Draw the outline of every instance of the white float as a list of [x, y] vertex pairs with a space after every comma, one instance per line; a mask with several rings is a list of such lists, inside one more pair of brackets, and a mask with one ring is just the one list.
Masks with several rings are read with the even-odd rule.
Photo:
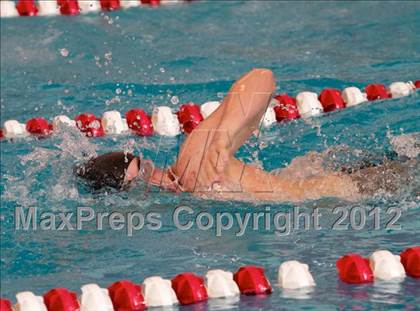
[[7, 120], [4, 124], [4, 136], [7, 138], [12, 138], [25, 137], [29, 135], [29, 134], [26, 129], [26, 125], [18, 122], [17, 120]]
[[126, 8], [134, 7], [136, 6], [140, 6], [141, 2], [138, 0], [120, 0], [120, 3], [121, 7]]
[[123, 132], [128, 132], [130, 130], [127, 122], [126, 118], [122, 118]]
[[278, 283], [280, 287], [288, 289], [295, 289], [313, 286], [315, 286], [314, 280], [309, 270], [308, 265], [295, 260], [287, 261], [281, 264], [278, 271]]
[[16, 8], [15, 3], [14, 1], [2, 0], [0, 2], [0, 17], [14, 17], [19, 16], [19, 14]]
[[48, 16], [59, 15], [60, 13], [59, 6], [58, 6], [56, 1], [46, 0], [38, 0], [38, 9], [39, 7], [38, 15], [44, 16]]
[[394, 82], [389, 86], [390, 94], [391, 92], [393, 98], [398, 98], [408, 96], [415, 91], [414, 90], [412, 83], [408, 82], [409, 83], [403, 82]]
[[183, 0], [161, 0], [160, 3], [162, 5], [175, 5], [183, 2]]
[[367, 101], [367, 97], [366, 93], [362, 93], [360, 89], [356, 87], [347, 87], [342, 91], [341, 96], [347, 107], [359, 105], [359, 104]]
[[87, 284], [81, 287], [82, 294], [80, 298], [80, 311], [112, 311], [114, 310], [112, 302], [109, 296], [108, 290], [104, 288], [100, 288], [97, 284]]
[[[113, 111], [107, 111], [103, 113], [101, 121], [103, 127], [106, 134], [111, 135], [118, 135], [128, 130], [128, 126], [125, 120], [124, 123], [120, 113], [121, 112], [119, 112], [115, 110]], [[125, 126], [124, 124], [125, 121]]]
[[312, 92], [300, 92], [296, 97], [297, 105], [299, 113], [303, 119], [304, 118], [320, 115], [323, 111], [323, 109], [322, 105], [318, 99], [318, 97], [316, 93]]
[[35, 296], [34, 293], [27, 291], [23, 292], [21, 292], [17, 294], [16, 293], [16, 298], [17, 302], [15, 306], [15, 311], [47, 311], [47, 309], [44, 303], [43, 297], [39, 296]]
[[200, 110], [203, 117], [205, 119], [211, 115], [221, 104], [219, 101], [209, 101], [200, 106]]
[[166, 106], [157, 107], [153, 110], [152, 117], [152, 123], [155, 131], [159, 134], [163, 136], [175, 136], [180, 134], [180, 125], [177, 117], [172, 111], [170, 107]]
[[75, 127], [76, 125], [76, 124], [75, 120], [72, 120], [68, 117], [64, 115], [59, 115], [55, 117], [54, 117], [52, 122], [54, 131], [55, 130], [60, 129], [68, 127]]
[[179, 302], [174, 291], [172, 288], [171, 281], [162, 278], [158, 276], [150, 277], [145, 279], [143, 283], [145, 304], [149, 307], [170, 306]]
[[240, 293], [238, 286], [233, 279], [233, 273], [228, 271], [224, 271], [219, 269], [209, 270], [206, 275], [207, 285], [207, 291], [209, 298], [216, 298], [233, 297], [239, 295]]
[[84, 0], [82, 1], [78, 1], [81, 13], [86, 13], [99, 11], [101, 10], [101, 6], [99, 1], [97, 0]]
[[370, 265], [373, 272], [375, 278], [383, 280], [403, 279], [406, 274], [403, 266], [400, 261], [400, 255], [393, 255], [390, 251], [386, 250], [380, 250], [373, 252], [369, 259]]
[[264, 115], [261, 121], [264, 127], [268, 127], [274, 123], [276, 123], [277, 122], [276, 117], [276, 115], [273, 107], [269, 106], [264, 114]]

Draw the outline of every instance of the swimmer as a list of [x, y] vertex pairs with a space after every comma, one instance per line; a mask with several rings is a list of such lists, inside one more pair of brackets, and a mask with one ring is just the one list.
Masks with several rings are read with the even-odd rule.
[[[265, 69], [254, 69], [235, 82], [217, 110], [213, 113], [188, 135], [182, 145], [177, 159], [173, 165], [168, 168], [162, 169], [155, 167], [152, 162], [133, 155], [132, 153], [116, 152], [108, 153], [90, 160], [85, 164], [76, 168], [77, 175], [83, 177], [95, 189], [107, 186], [119, 189], [126, 189], [132, 181], [139, 178], [149, 184], [176, 192], [189, 192], [200, 197], [214, 199], [273, 201], [283, 201], [296, 202], [331, 197], [355, 201], [382, 188], [386, 190], [392, 187], [392, 181], [382, 182], [386, 173], [392, 177], [394, 172], [403, 170], [402, 166], [388, 165], [361, 168], [356, 171], [336, 171], [319, 168], [316, 174], [292, 174], [294, 161], [287, 167], [276, 174], [270, 173], [251, 165], [247, 165], [235, 157], [235, 153], [258, 128], [275, 90], [275, 80], [272, 71]], [[377, 186], [369, 187], [365, 184], [372, 184]], [[374, 181], [369, 183], [369, 178]]]

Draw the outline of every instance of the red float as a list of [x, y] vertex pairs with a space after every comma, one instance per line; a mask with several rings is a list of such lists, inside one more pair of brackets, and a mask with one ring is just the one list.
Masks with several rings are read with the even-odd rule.
[[77, 297], [76, 293], [70, 291], [65, 288], [57, 288], [49, 291], [44, 295], [44, 302], [48, 310], [49, 311], [80, 311], [80, 306]]
[[100, 0], [101, 8], [104, 10], [108, 11], [112, 11], [120, 9], [120, 1], [118, 0]]
[[418, 247], [414, 247], [406, 249], [405, 251], [400, 254], [401, 260], [401, 262], [403, 265], [407, 274], [408, 275], [415, 278], [420, 278], [420, 246], [416, 246]]
[[340, 279], [344, 282], [352, 284], [369, 283], [374, 281], [373, 273], [369, 265], [369, 260], [364, 258], [357, 254], [348, 254], [337, 260], [336, 265]]
[[172, 279], [172, 287], [174, 290], [180, 303], [184, 305], [196, 303], [207, 300], [208, 298], [207, 291], [205, 287], [203, 278], [200, 277], [192, 273], [183, 273], [178, 275]]
[[160, 0], [140, 0], [142, 4], [147, 4], [153, 7], [156, 7], [160, 5]]
[[35, 4], [35, 1], [33, 0], [19, 0], [16, 6], [17, 12], [18, 10], [19, 15], [24, 16], [33, 16], [37, 15], [38, 11], [38, 9]]
[[13, 311], [12, 306], [10, 301], [5, 299], [0, 299], [0, 311]]
[[287, 94], [281, 94], [275, 97], [275, 99], [280, 103], [273, 108], [275, 112], [276, 116], [276, 120], [279, 122], [296, 119], [300, 118], [300, 115], [297, 107], [296, 100], [296, 99], [292, 97]]
[[414, 84], [416, 88], [420, 88], [420, 80], [418, 80], [414, 82]]
[[122, 280], [114, 283], [108, 287], [109, 294], [113, 304], [115, 311], [139, 311], [147, 309], [145, 303], [142, 293], [141, 287], [128, 280]]
[[3, 129], [0, 129], [0, 139], [3, 139], [4, 138], [4, 134]]
[[129, 128], [137, 134], [141, 136], [149, 136], [153, 135], [153, 130], [154, 132], [153, 125], [151, 119], [151, 118], [144, 110], [140, 109], [132, 109], [125, 114], [127, 122]]
[[37, 135], [50, 135], [52, 132], [52, 125], [48, 123], [47, 119], [41, 118], [35, 118], [28, 120], [26, 124], [26, 129], [29, 133]]
[[386, 99], [391, 97], [386, 88], [385, 85], [381, 84], [371, 84], [365, 87], [365, 92], [366, 90], [368, 100], [371, 101], [381, 99]]
[[345, 104], [341, 96], [341, 94], [340, 90], [336, 89], [324, 89], [319, 96], [319, 100], [321, 103], [323, 107], [325, 112], [328, 112], [333, 111], [337, 109], [341, 109], [345, 108]]
[[254, 266], [244, 266], [239, 269], [234, 275], [234, 280], [237, 284], [239, 288], [241, 293], [247, 295], [260, 295], [264, 294], [266, 295], [272, 293], [272, 289], [270, 284], [264, 273], [264, 269], [260, 267]]
[[79, 115], [75, 118], [76, 124], [80, 131], [84, 133], [85, 133], [86, 136], [91, 137], [100, 137], [105, 135], [104, 130], [101, 123], [101, 120], [94, 115], [90, 113], [85, 113]]
[[190, 133], [198, 126], [203, 119], [203, 117], [200, 111], [200, 107], [198, 105], [191, 103], [187, 103], [189, 104], [184, 104], [180, 106], [180, 110], [177, 113], [178, 119], [182, 127], [183, 131], [189, 134]]
[[60, 10], [61, 14], [66, 15], [77, 15], [81, 12], [80, 11], [79, 5], [77, 0], [60, 0], [58, 3], [60, 7]]

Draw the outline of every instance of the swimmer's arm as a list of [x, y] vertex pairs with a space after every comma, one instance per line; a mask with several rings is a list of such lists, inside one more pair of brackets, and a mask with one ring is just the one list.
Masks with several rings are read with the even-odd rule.
[[199, 125], [187, 138], [183, 145], [173, 171], [181, 178], [184, 188], [193, 191], [198, 188], [208, 188], [213, 182], [220, 182], [229, 160], [258, 126], [275, 89], [274, 75], [269, 69], [254, 69], [235, 82], [219, 108]]
[[220, 107], [223, 116], [218, 127], [221, 131], [226, 131], [229, 136], [231, 145], [230, 148], [232, 156], [256, 129], [258, 129], [260, 122], [268, 106], [270, 100], [275, 90], [275, 80], [272, 71], [265, 69], [254, 69], [243, 76], [234, 83], [228, 93]]
[[246, 165], [233, 157], [230, 162], [229, 176], [240, 183], [243, 192], [251, 194], [255, 199], [270, 201], [280, 201], [297, 202], [307, 200], [319, 199], [323, 197], [337, 197], [352, 200], [357, 198], [358, 192], [353, 182], [348, 176], [332, 172], [305, 178], [298, 178], [283, 175], [279, 176], [271, 174], [251, 165]]

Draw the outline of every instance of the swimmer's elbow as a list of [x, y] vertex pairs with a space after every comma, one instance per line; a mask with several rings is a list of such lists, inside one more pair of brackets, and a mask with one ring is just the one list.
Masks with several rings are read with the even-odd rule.
[[275, 77], [273, 71], [269, 69], [265, 68], [256, 68], [251, 71], [251, 75], [259, 79], [262, 79], [265, 84], [274, 90], [275, 86]]
[[252, 74], [266, 77], [266, 78], [274, 80], [274, 75], [273, 71], [267, 68], [254, 68], [251, 72]]
[[266, 68], [255, 68], [250, 72], [253, 74], [264, 75], [274, 77], [274, 73], [270, 69]]

